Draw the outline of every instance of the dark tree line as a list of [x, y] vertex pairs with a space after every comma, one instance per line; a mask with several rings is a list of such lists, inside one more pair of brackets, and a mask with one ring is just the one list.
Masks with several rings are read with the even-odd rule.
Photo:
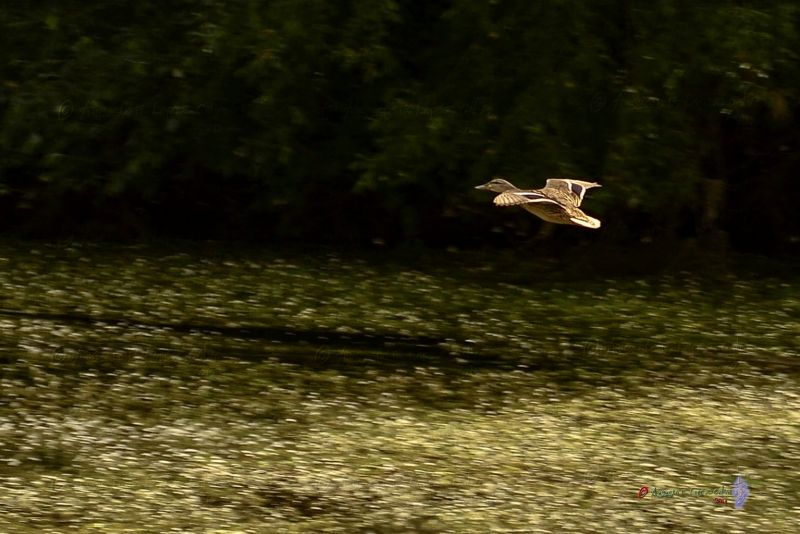
[[[496, 226], [507, 225], [499, 235], [534, 235], [538, 221], [491, 208], [490, 199], [471, 188], [494, 175], [506, 175], [519, 184], [537, 186], [548, 176], [576, 176], [604, 183], [585, 206], [605, 224], [592, 239], [614, 243], [711, 237], [747, 251], [792, 250], [800, 237], [800, 132], [798, 116], [800, 89], [800, 6], [795, 2], [586, 1], [466, 0], [420, 2], [365, 0], [219, 0], [146, 3], [101, 0], [87, 3], [59, 2], [6, 3], [0, 10], [0, 229], [8, 233], [53, 236], [141, 237], [164, 236], [283, 239], [358, 243], [375, 239], [477, 245], [497, 238]], [[560, 239], [579, 235], [560, 231]]]

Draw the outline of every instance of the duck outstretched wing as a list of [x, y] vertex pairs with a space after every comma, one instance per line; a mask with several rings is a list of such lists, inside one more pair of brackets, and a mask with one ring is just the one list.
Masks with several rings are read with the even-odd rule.
[[586, 214], [579, 209], [575, 208], [575, 209], [570, 215], [570, 221], [574, 224], [588, 228], [595, 229], [599, 228], [601, 225], [601, 221], [597, 219]]
[[581, 204], [587, 190], [596, 187], [601, 187], [599, 183], [561, 178], [551, 178], [546, 181], [546, 187], [566, 194], [567, 198], [578, 208]]
[[559, 205], [558, 202], [537, 191], [508, 191], [497, 195], [494, 199], [494, 203], [495, 205], [504, 207], [535, 203], [540, 204], [546, 204]]

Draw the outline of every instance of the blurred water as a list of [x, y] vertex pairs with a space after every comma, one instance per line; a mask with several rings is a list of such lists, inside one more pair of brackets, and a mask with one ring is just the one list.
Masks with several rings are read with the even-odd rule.
[[[727, 275], [710, 280], [687, 273], [608, 279], [570, 279], [534, 265], [520, 265], [516, 271], [481, 256], [446, 255], [413, 265], [335, 255], [286, 254], [240, 250], [177, 253], [154, 248], [77, 245], [6, 244], [0, 247], [0, 369], [3, 383], [0, 410], [0, 507], [9, 532], [60, 532], [69, 525], [90, 532], [187, 530], [349, 532], [617, 531], [638, 528], [661, 531], [702, 527], [707, 532], [756, 529], [791, 533], [800, 518], [800, 502], [790, 486], [800, 460], [800, 397], [798, 371], [800, 301], [792, 279]], [[751, 494], [742, 511], [700, 497], [636, 498], [640, 486], [687, 488], [728, 486], [738, 473], [747, 477]]]

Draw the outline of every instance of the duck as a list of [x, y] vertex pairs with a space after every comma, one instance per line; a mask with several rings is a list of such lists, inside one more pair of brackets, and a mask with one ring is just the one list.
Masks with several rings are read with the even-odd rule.
[[574, 225], [597, 230], [601, 225], [601, 221], [584, 213], [580, 208], [582, 201], [587, 190], [602, 186], [597, 183], [564, 178], [551, 178], [546, 180], [546, 185], [539, 189], [519, 189], [503, 177], [496, 177], [475, 189], [486, 190], [499, 194], [494, 198], [494, 204], [501, 207], [520, 206], [545, 221], [557, 224]]

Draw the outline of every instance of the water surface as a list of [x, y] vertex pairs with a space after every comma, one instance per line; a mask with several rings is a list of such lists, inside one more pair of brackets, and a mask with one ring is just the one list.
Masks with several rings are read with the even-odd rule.
[[[800, 518], [800, 500], [792, 487], [800, 460], [799, 317], [798, 279], [766, 273], [695, 275], [685, 272], [636, 277], [567, 277], [554, 266], [451, 253], [416, 262], [388, 261], [376, 257], [169, 246], [128, 247], [73, 244], [12, 243], [0, 246], [0, 401], [0, 507], [6, 532], [444, 532], [708, 531], [795, 532]], [[641, 485], [667, 489], [729, 487], [737, 473], [746, 476], [751, 495], [741, 510], [707, 497], [636, 497]]]

